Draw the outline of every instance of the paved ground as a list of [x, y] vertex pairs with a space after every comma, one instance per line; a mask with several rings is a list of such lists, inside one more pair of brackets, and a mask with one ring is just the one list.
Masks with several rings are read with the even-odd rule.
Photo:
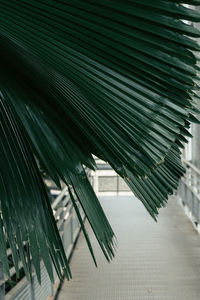
[[84, 239], [81, 235], [72, 259], [71, 266], [73, 276], [73, 280], [69, 282], [65, 281], [62, 287], [58, 300], [157, 300], [200, 300], [200, 237], [196, 232], [193, 227], [184, 214], [176, 199], [172, 198], [169, 202], [168, 206], [162, 210], [157, 224], [151, 219], [141, 204], [133, 197], [102, 197], [101, 200], [109, 219], [118, 238], [119, 246], [116, 257], [112, 263], [108, 264], [104, 258], [90, 230], [89, 231], [91, 237], [99, 267], [95, 269]]

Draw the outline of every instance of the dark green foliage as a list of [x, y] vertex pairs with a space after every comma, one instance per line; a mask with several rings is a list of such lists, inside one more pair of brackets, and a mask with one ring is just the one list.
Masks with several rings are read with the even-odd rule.
[[[6, 253], [6, 240], [10, 245], [15, 267], [18, 274], [18, 260], [22, 260], [26, 276], [30, 277], [29, 259], [31, 254], [38, 278], [40, 282], [40, 257], [42, 257], [51, 279], [53, 280], [52, 261], [61, 278], [63, 270], [68, 279], [71, 275], [44, 185], [36, 161], [39, 161], [46, 172], [59, 187], [61, 179], [68, 185], [71, 199], [81, 223], [90, 251], [95, 261], [91, 245], [78, 211], [73, 193], [75, 193], [107, 259], [112, 259], [114, 252], [114, 234], [85, 173], [84, 166], [95, 170], [95, 164], [92, 153], [106, 160], [127, 183], [155, 220], [159, 209], [166, 203], [168, 196], [176, 188], [184, 170], [181, 164], [180, 151], [189, 134], [188, 129], [191, 122], [198, 122], [194, 114], [198, 113], [198, 99], [196, 92], [198, 79], [197, 74], [198, 69], [196, 55], [200, 48], [193, 38], [200, 37], [198, 29], [180, 20], [200, 22], [200, 14], [196, 11], [185, 7], [180, 3], [200, 5], [200, 1], [136, 0], [123, 1], [101, 0], [76, 1], [30, 0], [1, 0], [0, 5], [0, 54], [0, 135], [0, 183], [1, 222], [0, 231], [0, 258], [4, 265], [5, 271], [9, 274]], [[28, 247], [24, 251], [24, 241]]]

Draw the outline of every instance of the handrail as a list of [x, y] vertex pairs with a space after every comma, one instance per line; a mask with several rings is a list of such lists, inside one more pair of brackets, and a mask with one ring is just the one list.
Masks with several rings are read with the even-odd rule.
[[198, 169], [195, 165], [188, 161], [184, 159], [182, 159], [183, 163], [188, 166], [193, 170], [199, 175], [200, 175], [200, 169]]
[[186, 168], [186, 172], [180, 181], [178, 191], [178, 195], [184, 207], [184, 209], [186, 213], [193, 223], [199, 232], [200, 230], [200, 169], [190, 162], [185, 160], [186, 159], [182, 159], [182, 161]]
[[[68, 189], [66, 185], [53, 202], [51, 206], [53, 210], [55, 219], [57, 223], [57, 226], [59, 231], [66, 251], [67, 257], [71, 255], [74, 245], [80, 231], [80, 226], [79, 222], [72, 205], [70, 205], [70, 197], [68, 193]], [[35, 299], [32, 291], [34, 288], [38, 288], [38, 284], [34, 283], [29, 283], [24, 276], [6, 295], [6, 299], [19, 300], [21, 296], [17, 297], [19, 290], [23, 293], [23, 289], [29, 289], [30, 285], [30, 290], [31, 298], [22, 298], [25, 299]], [[4, 299], [4, 296], [1, 290], [2, 288], [8, 280], [8, 278], [4, 277], [3, 281], [0, 277], [0, 300]], [[48, 286], [49, 290], [53, 290], [53, 285], [51, 284], [50, 280], [47, 275]], [[16, 273], [13, 266], [9, 269], [12, 270], [12, 275], [15, 275]], [[46, 272], [43, 264], [41, 264], [42, 268], [42, 272]], [[8, 255], [12, 254], [11, 253], [10, 249], [8, 249]], [[81, 212], [82, 217], [84, 220], [84, 215], [82, 211]], [[36, 282], [36, 277], [34, 273], [35, 280], [34, 278], [33, 282]], [[22, 270], [22, 264], [20, 264], [20, 270]], [[77, 203], [80, 210], [81, 210], [79, 203]], [[45, 293], [46, 287], [43, 287]]]
[[56, 207], [62, 199], [65, 194], [66, 194], [68, 187], [66, 187], [68, 186], [64, 187], [62, 191], [60, 193], [56, 198], [52, 204], [51, 207], [52, 205], [52, 209], [55, 209]]

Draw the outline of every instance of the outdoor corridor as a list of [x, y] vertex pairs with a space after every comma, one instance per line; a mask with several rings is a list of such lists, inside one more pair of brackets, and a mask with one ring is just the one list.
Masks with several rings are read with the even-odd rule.
[[71, 261], [71, 266], [73, 278], [70, 282], [65, 281], [58, 296], [58, 300], [151, 300], [200, 300], [200, 237], [184, 213], [176, 198], [172, 197], [167, 207], [160, 210], [159, 218], [157, 223], [150, 217], [140, 202], [132, 196], [119, 196], [117, 197], [101, 197], [100, 199], [118, 239], [119, 246], [117, 250], [115, 259], [109, 264], [104, 257], [88, 225], [88, 230], [94, 249], [98, 265], [98, 269], [94, 265], [82, 233], [79, 239]]

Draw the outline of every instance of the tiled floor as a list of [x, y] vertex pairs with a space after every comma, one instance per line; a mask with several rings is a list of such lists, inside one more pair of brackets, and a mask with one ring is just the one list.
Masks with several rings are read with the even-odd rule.
[[200, 300], [200, 237], [196, 232], [190, 222], [184, 214], [182, 209], [175, 198], [171, 198], [167, 207], [161, 210], [157, 224], [153, 221], [138, 200], [133, 197], [102, 197], [101, 201], [118, 239], [119, 245], [115, 258], [112, 263], [108, 264], [104, 258], [90, 229], [88, 229], [91, 237], [98, 263], [98, 269], [94, 266], [82, 234], [79, 240], [71, 262], [71, 267], [73, 276], [73, 280], [69, 282], [65, 281], [59, 295], [58, 300], [151, 300]]

